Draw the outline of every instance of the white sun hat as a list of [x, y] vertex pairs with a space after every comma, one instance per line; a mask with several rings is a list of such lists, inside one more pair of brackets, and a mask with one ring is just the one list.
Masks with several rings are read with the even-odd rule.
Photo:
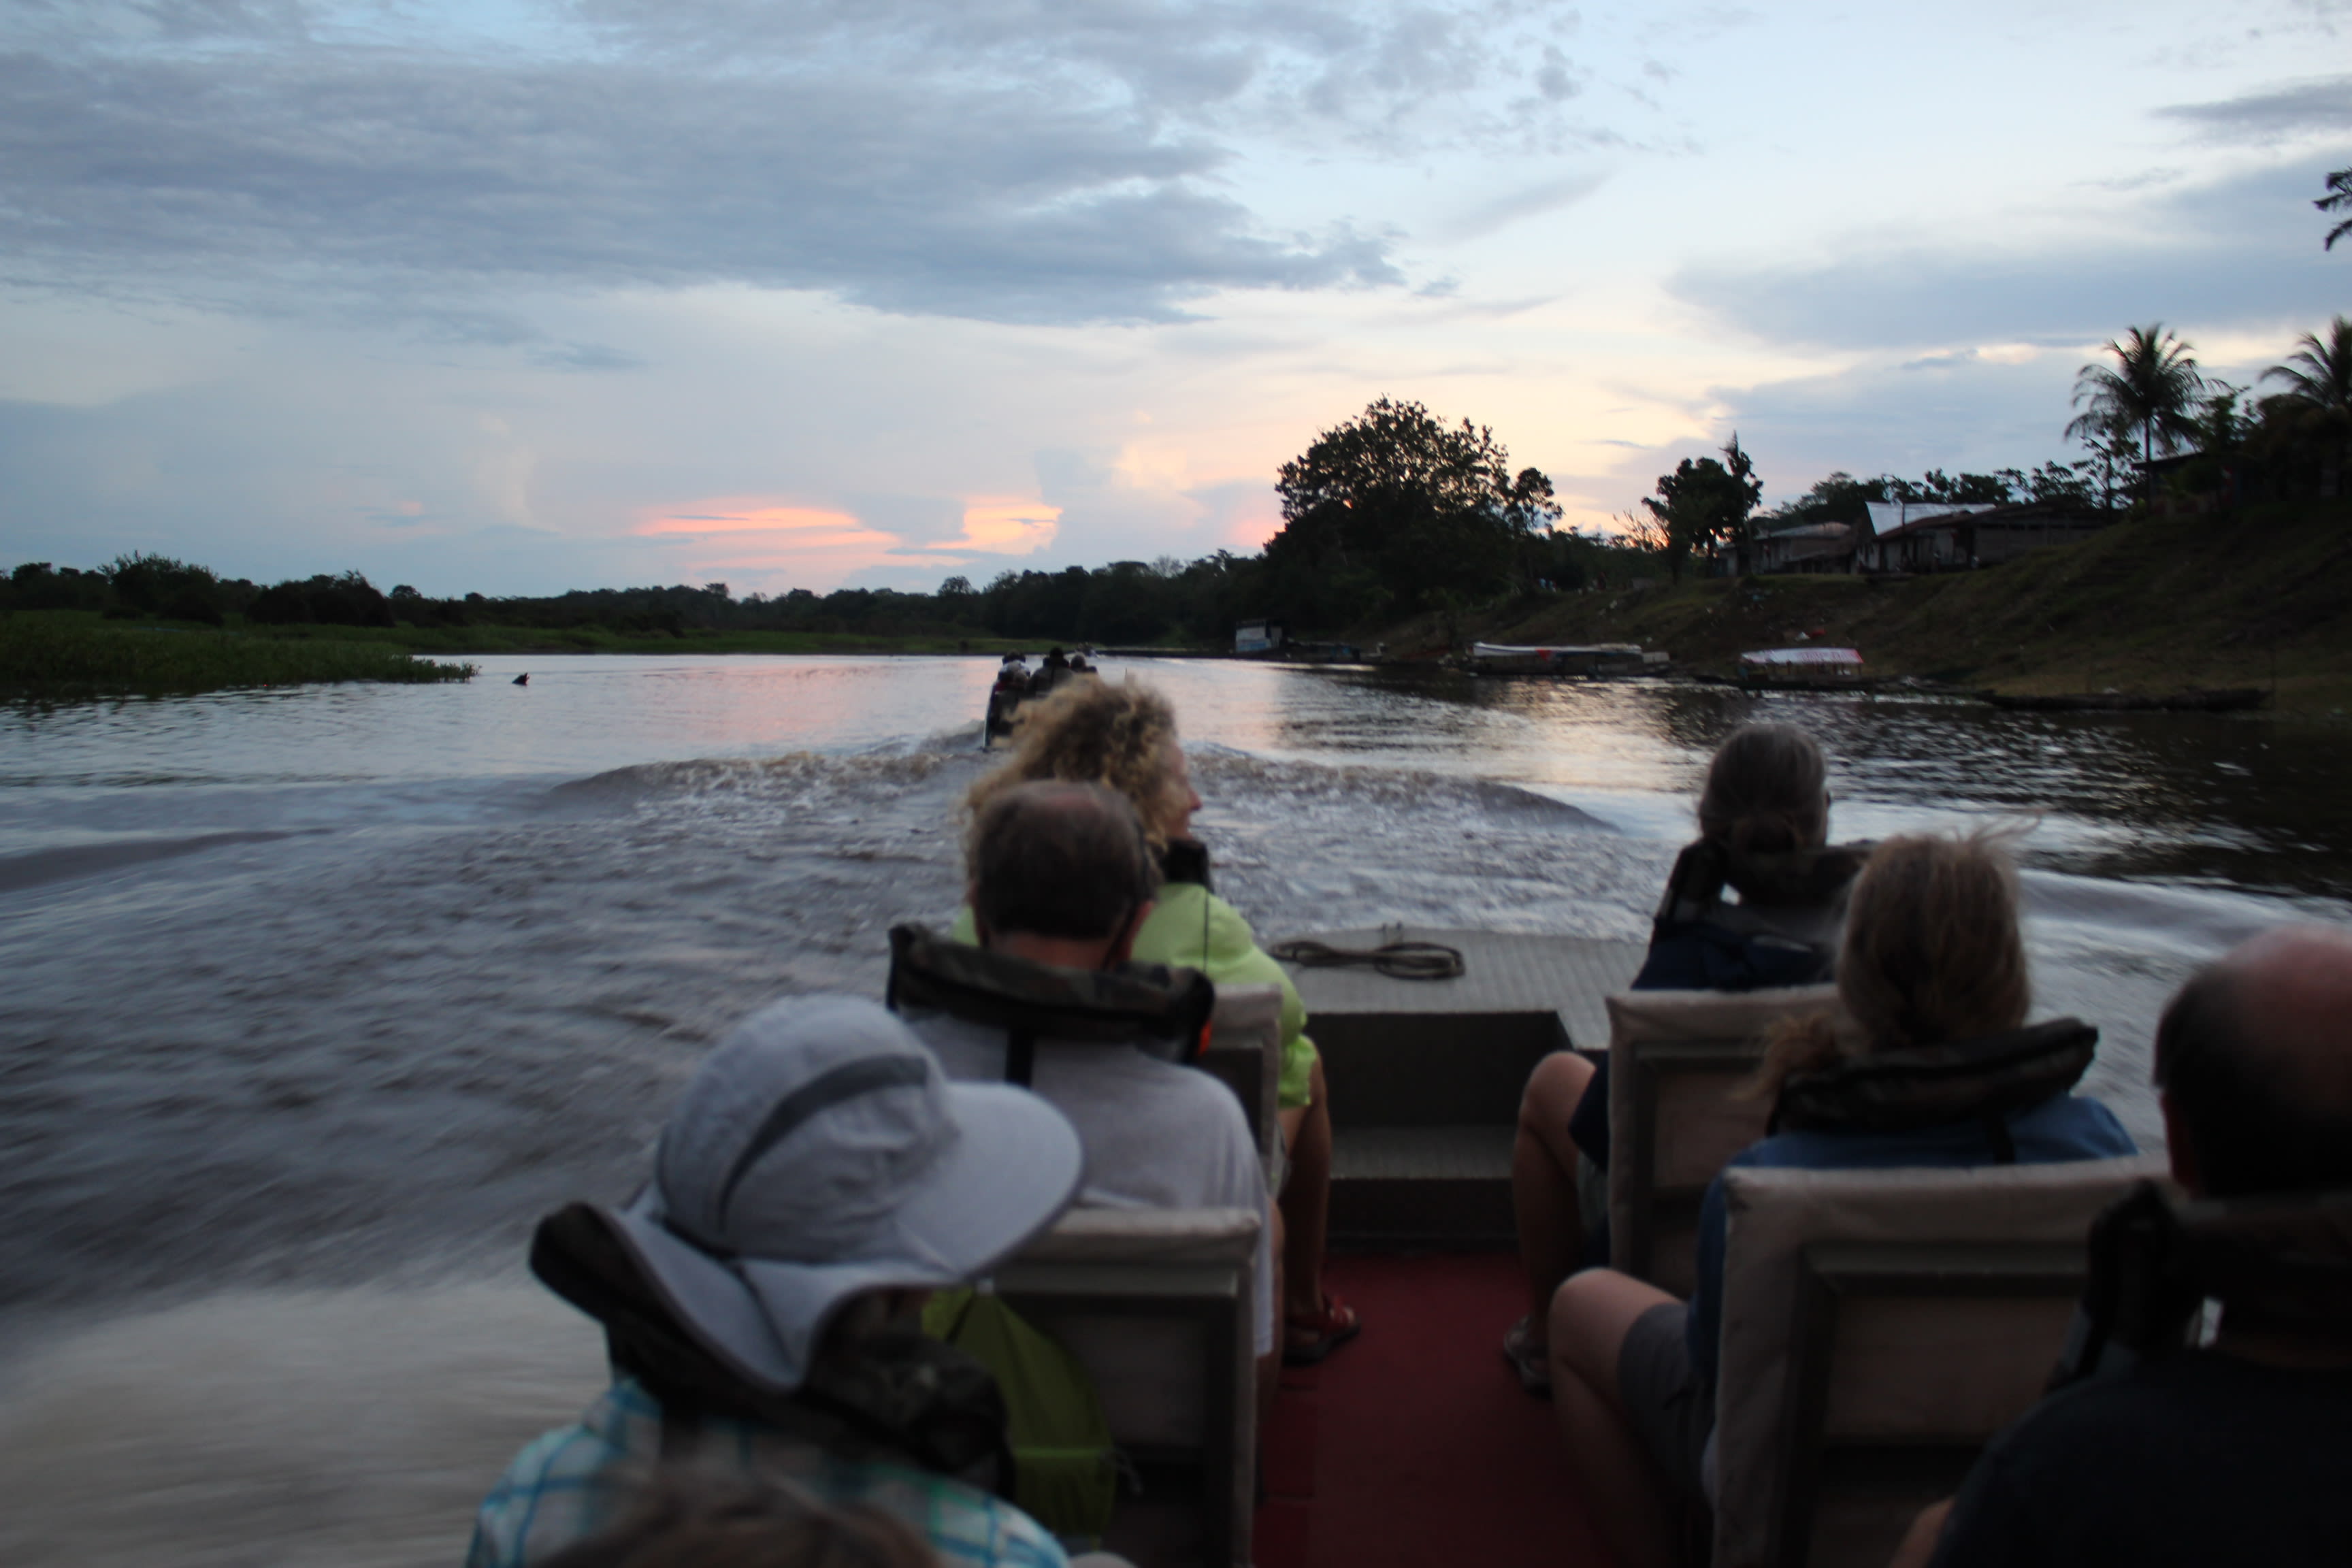
[[877, 1289], [945, 1287], [978, 1278], [1051, 1223], [1075, 1197], [1083, 1170], [1082, 1144], [1067, 1121], [1045, 1100], [1011, 1085], [949, 1083], [929, 1051], [897, 1018], [871, 1000], [810, 995], [780, 1001], [743, 1020], [703, 1064], [674, 1110], [660, 1140], [654, 1179], [631, 1205], [606, 1214], [678, 1320], [702, 1344], [757, 1387], [790, 1393], [805, 1378], [823, 1330], [835, 1310], [857, 1294]]

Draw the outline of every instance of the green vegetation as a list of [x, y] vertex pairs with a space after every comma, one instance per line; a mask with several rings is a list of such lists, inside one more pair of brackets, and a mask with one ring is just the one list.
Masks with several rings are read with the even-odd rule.
[[475, 667], [421, 660], [389, 644], [336, 640], [292, 640], [247, 635], [195, 625], [171, 627], [110, 623], [88, 612], [47, 609], [0, 616], [0, 691], [12, 695], [62, 696], [110, 693], [161, 693], [325, 681], [362, 680], [416, 682], [469, 679]]
[[[2193, 688], [2275, 686], [2280, 711], [2321, 719], [2352, 713], [2352, 602], [2342, 586], [2352, 567], [2352, 501], [2251, 505], [2225, 520], [2189, 513], [2124, 521], [2082, 542], [2039, 551], [1998, 567], [1892, 581], [1837, 574], [1713, 579], [1517, 602], [1480, 621], [1475, 636], [1505, 642], [1634, 641], [1672, 651], [1680, 669], [1726, 669], [1741, 651], [1811, 639], [1861, 647], [1874, 673], [2021, 692], [2177, 691]], [[1392, 647], [1433, 641], [1436, 628], [1426, 621], [1401, 629]]]

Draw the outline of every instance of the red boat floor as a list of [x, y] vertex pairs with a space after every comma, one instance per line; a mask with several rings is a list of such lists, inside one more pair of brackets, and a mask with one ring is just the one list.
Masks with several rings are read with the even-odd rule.
[[1287, 1373], [1265, 1447], [1265, 1502], [1257, 1515], [1255, 1547], [1257, 1568], [1360, 1568], [1364, 1565], [1471, 1563], [1488, 1568], [1604, 1568], [1610, 1562], [1563, 1458], [1550, 1405], [1522, 1391], [1498, 1351], [1502, 1332], [1523, 1310], [1524, 1284], [1514, 1257], [1481, 1254], [1411, 1257], [1333, 1257], [1326, 1266], [1327, 1289], [1355, 1306], [1365, 1325], [1360, 1336], [1316, 1368]]

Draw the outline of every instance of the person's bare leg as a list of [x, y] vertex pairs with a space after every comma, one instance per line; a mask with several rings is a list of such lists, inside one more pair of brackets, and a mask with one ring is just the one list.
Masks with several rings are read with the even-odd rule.
[[1568, 1131], [1569, 1121], [1594, 1075], [1593, 1064], [1573, 1052], [1559, 1052], [1544, 1058], [1531, 1073], [1522, 1096], [1513, 1152], [1512, 1184], [1520, 1258], [1528, 1283], [1530, 1342], [1539, 1349], [1546, 1342], [1546, 1322], [1555, 1291], [1580, 1261], [1585, 1240], [1578, 1203], [1576, 1181], [1578, 1152]]
[[1286, 1316], [1306, 1317], [1319, 1313], [1323, 1301], [1322, 1269], [1327, 1243], [1332, 1152], [1332, 1131], [1322, 1064], [1318, 1058], [1311, 1070], [1309, 1104], [1278, 1112], [1288, 1152], [1289, 1178], [1279, 1201], [1285, 1235], [1283, 1258], [1285, 1285], [1284, 1308]]
[[1549, 1362], [1555, 1406], [1570, 1463], [1592, 1507], [1598, 1525], [1620, 1568], [1670, 1568], [1675, 1554], [1672, 1489], [1623, 1415], [1616, 1366], [1626, 1334], [1642, 1313], [1677, 1299], [1612, 1269], [1591, 1269], [1568, 1279], [1556, 1294], [1549, 1311]]
[[1940, 1540], [1942, 1529], [1956, 1500], [1947, 1498], [1927, 1507], [1915, 1518], [1889, 1563], [1888, 1568], [1927, 1568]]

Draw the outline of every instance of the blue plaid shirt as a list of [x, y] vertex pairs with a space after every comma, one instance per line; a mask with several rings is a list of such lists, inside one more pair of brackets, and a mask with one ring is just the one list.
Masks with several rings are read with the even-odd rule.
[[[658, 1404], [635, 1381], [621, 1377], [573, 1426], [543, 1434], [522, 1449], [480, 1506], [467, 1568], [526, 1568], [614, 1521], [626, 1510], [634, 1486], [650, 1476], [661, 1450], [661, 1412]], [[925, 1535], [945, 1565], [982, 1564], [996, 1568], [1066, 1568], [1066, 1553], [1045, 1530], [1013, 1506], [968, 1486], [914, 1468], [835, 1459], [813, 1445], [744, 1424], [712, 1420], [698, 1428], [695, 1464], [790, 1479], [828, 1503], [860, 1503], [895, 1516]]]

